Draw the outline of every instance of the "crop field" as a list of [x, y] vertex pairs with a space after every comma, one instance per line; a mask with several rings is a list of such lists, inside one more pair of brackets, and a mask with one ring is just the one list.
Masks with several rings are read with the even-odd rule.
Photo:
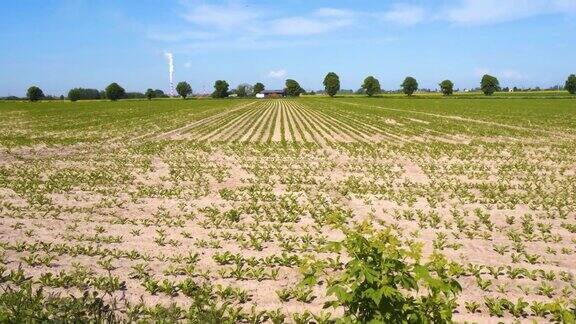
[[[411, 294], [421, 305], [437, 305], [437, 311], [452, 313], [455, 322], [569, 322], [576, 314], [576, 103], [575, 99], [509, 98], [476, 99], [390, 98], [315, 98], [250, 100], [170, 100], [103, 102], [0, 102], [0, 309], [10, 315], [10, 305], [28, 303], [61, 319], [86, 309], [106, 320], [221, 322], [326, 323], [350, 314], [359, 286], [385, 284], [379, 294], [372, 290], [364, 302], [395, 301], [399, 294]], [[398, 261], [376, 267], [389, 270], [387, 277], [369, 271], [375, 262], [370, 253]], [[412, 279], [420, 282], [418, 291], [410, 290]]]

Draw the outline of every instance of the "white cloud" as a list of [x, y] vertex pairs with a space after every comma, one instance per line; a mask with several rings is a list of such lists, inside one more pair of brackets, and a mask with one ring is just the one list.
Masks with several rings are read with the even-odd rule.
[[325, 7], [323, 8], [319, 8], [319, 9], [315, 11], [315, 15], [320, 17], [337, 18], [351, 18], [357, 15], [357, 13], [353, 11], [349, 10], [340, 9], [334, 8], [329, 8]]
[[196, 41], [180, 46], [179, 51], [187, 53], [193, 53], [211, 51], [234, 50], [259, 50], [294, 47], [299, 46], [304, 46], [317, 45], [317, 41], [299, 38], [300, 39], [279, 39], [260, 37], [236, 37], [238, 38], [226, 39], [221, 39], [205, 41]]
[[275, 20], [270, 22], [270, 26], [267, 30], [270, 34], [283, 35], [308, 35], [319, 34], [352, 24], [352, 20], [348, 19], [334, 19], [322, 20], [303, 17], [291, 17], [289, 18], [284, 18]]
[[525, 79], [525, 76], [521, 73], [515, 70], [510, 69], [506, 69], [502, 71], [502, 75], [505, 79], [514, 80], [520, 80]]
[[[187, 51], [200, 51], [224, 49], [261, 49], [287, 47], [315, 44], [328, 41], [326, 38], [302, 37], [322, 35], [332, 32], [354, 30], [365, 33], [367, 30], [381, 28], [382, 23], [389, 23], [407, 27], [421, 23], [450, 23], [454, 25], [477, 25], [495, 23], [550, 13], [576, 13], [576, 0], [454, 0], [449, 8], [438, 4], [415, 5], [407, 2], [398, 2], [389, 7], [387, 11], [373, 12], [326, 7], [320, 7], [307, 12], [291, 16], [280, 10], [275, 11], [270, 7], [251, 5], [245, 0], [222, 0], [213, 4], [199, 0], [180, 0], [182, 5], [182, 17], [192, 24], [180, 31], [148, 32], [146, 37], [156, 41], [180, 43], [180, 49]], [[331, 37], [335, 41], [341, 41], [340, 37]]]
[[401, 25], [408, 26], [414, 25], [424, 21], [425, 17], [425, 10], [421, 7], [413, 5], [403, 4], [394, 4], [391, 10], [380, 14], [381, 18], [385, 21]]
[[186, 62], [184, 65], [185, 68], [190, 68], [192, 65], [192, 63], [190, 62]]
[[194, 5], [193, 3], [189, 3], [189, 11], [183, 15], [185, 19], [196, 24], [211, 27], [215, 27], [223, 29], [244, 28], [254, 23], [259, 18], [260, 13], [253, 8], [248, 8], [238, 3], [230, 3], [223, 5]]
[[278, 70], [273, 70], [268, 73], [268, 76], [272, 78], [279, 78], [277, 79], [284, 78], [287, 74], [287, 73], [285, 69], [280, 69]]
[[149, 32], [146, 36], [150, 39], [158, 41], [167, 42], [178, 42], [190, 40], [204, 40], [216, 38], [216, 34], [211, 32], [195, 31], [182, 31], [180, 32], [173, 32], [169, 33], [163, 32]]
[[526, 79], [525, 75], [513, 69], [494, 70], [482, 67], [478, 67], [474, 69], [474, 75], [477, 77], [481, 77], [486, 74], [491, 74], [498, 78], [499, 77], [509, 80], [521, 80]]
[[186, 1], [187, 11], [183, 16], [186, 20], [197, 25], [201, 28], [210, 29], [210, 32], [179, 33], [175, 35], [153, 34], [149, 37], [161, 40], [172, 40], [176, 41], [188, 38], [210, 38], [214, 33], [213, 28], [233, 34], [272, 35], [310, 35], [319, 34], [352, 24], [355, 12], [336, 8], [320, 8], [308, 14], [286, 17], [279, 17], [269, 13], [265, 14], [261, 9], [249, 6], [237, 1], [231, 2], [221, 5], [197, 5], [192, 1]]
[[446, 11], [445, 19], [454, 24], [459, 25], [482, 25], [512, 21], [545, 14], [559, 14], [572, 12], [576, 12], [576, 1], [572, 0], [463, 0], [461, 3]]
[[354, 17], [356, 13], [352, 11], [333, 8], [320, 8], [312, 13], [310, 16], [296, 16], [277, 19], [267, 22], [268, 26], [266, 29], [269, 34], [284, 35], [309, 35], [320, 34], [347, 26], [352, 25], [354, 21]]
[[490, 74], [490, 69], [485, 68], [481, 67], [478, 67], [474, 69], [474, 75], [478, 77], [481, 77], [486, 74]]

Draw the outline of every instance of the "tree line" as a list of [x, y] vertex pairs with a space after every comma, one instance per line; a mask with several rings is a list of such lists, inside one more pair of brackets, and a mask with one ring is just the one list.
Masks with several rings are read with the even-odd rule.
[[[122, 90], [124, 89], [117, 84], [113, 84], [111, 88], [108, 88], [109, 92], [108, 94], [106, 90], [101, 91], [97, 89], [81, 88], [74, 88], [69, 91], [67, 98], [72, 101], [85, 100], [113, 99], [142, 99], [147, 97], [149, 90], [153, 93], [152, 97], [156, 97], [160, 98], [163, 97], [167, 98], [168, 97], [162, 90], [158, 89], [154, 90], [149, 88], [146, 93], [136, 92], [127, 92]], [[120, 94], [115, 95], [116, 91]]]
[[[502, 89], [497, 78], [486, 73], [481, 79], [480, 84], [480, 89], [484, 94], [489, 96]], [[379, 80], [369, 75], [364, 81], [360, 90], [368, 96], [373, 96], [382, 92]], [[417, 91], [419, 86], [417, 80], [409, 75], [404, 80], [400, 86], [402, 92], [408, 96], [412, 95]], [[452, 95], [454, 91], [454, 83], [450, 80], [447, 79], [440, 82], [438, 85], [442, 94], [446, 96]], [[571, 75], [566, 82], [566, 88], [572, 94], [576, 93], [576, 76]], [[327, 95], [333, 96], [337, 93], [334, 91], [331, 92], [326, 88]]]
[[[133, 92], [127, 92], [118, 83], [113, 82], [102, 91], [96, 89], [74, 88], [69, 91], [67, 97], [70, 101], [108, 99], [114, 101], [121, 99], [165, 98], [170, 97], [161, 90], [148, 88], [145, 93]], [[232, 96], [243, 97], [255, 96], [265, 90], [265, 85], [259, 82], [253, 85], [242, 83], [236, 89], [230, 90], [229, 84], [224, 80], [217, 80], [214, 84], [214, 90], [210, 96], [214, 98], [224, 98]], [[340, 90], [340, 78], [335, 72], [328, 72], [323, 81], [324, 89], [326, 94], [333, 98]], [[486, 73], [480, 80], [480, 89], [484, 94], [489, 96], [502, 89], [497, 78]], [[364, 79], [359, 92], [371, 97], [382, 92], [379, 80], [373, 76], [369, 76]], [[307, 93], [297, 81], [292, 79], [287, 79], [283, 90], [285, 95], [295, 97]], [[407, 76], [400, 86], [402, 92], [408, 96], [413, 95], [418, 89], [419, 85], [415, 78]], [[54, 100], [58, 97], [46, 96], [38, 86], [31, 86], [27, 91], [27, 99], [35, 101], [46, 99]], [[177, 84], [176, 91], [181, 98], [185, 99], [193, 94], [192, 86], [183, 80]], [[443, 80], [438, 85], [443, 95], [448, 96], [454, 93], [454, 83], [450, 80]], [[564, 89], [572, 95], [576, 94], [576, 75], [572, 74], [566, 80]], [[62, 101], [65, 96], [59, 96]]]
[[[32, 101], [43, 100], [62, 100], [67, 99], [71, 101], [88, 100], [95, 100], [108, 99], [112, 100], [127, 99], [142, 99], [149, 96], [148, 92], [152, 92], [151, 97], [158, 98], [168, 98], [169, 96], [159, 89], [148, 89], [147, 93], [135, 92], [126, 92], [125, 89], [116, 83], [112, 83], [104, 89], [106, 90], [102, 90], [87, 88], [76, 88], [70, 89], [66, 97], [62, 95], [60, 97], [46, 96], [40, 88], [36, 86], [32, 86], [28, 88], [26, 98]], [[11, 99], [16, 100], [21, 98], [15, 97], [9, 97], [6, 99]]]

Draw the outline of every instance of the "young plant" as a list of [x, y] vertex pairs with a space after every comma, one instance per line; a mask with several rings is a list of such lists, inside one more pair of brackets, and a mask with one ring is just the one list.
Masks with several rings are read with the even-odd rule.
[[[344, 307], [344, 321], [358, 321], [362, 322], [377, 321], [383, 322], [424, 321], [442, 322], [451, 321], [452, 314], [456, 306], [455, 297], [461, 290], [460, 285], [447, 274], [446, 262], [437, 256], [427, 264], [420, 264], [420, 256], [402, 248], [399, 239], [391, 233], [390, 229], [379, 231], [373, 230], [370, 225], [363, 224], [361, 231], [345, 229], [346, 237], [343, 241], [333, 245], [336, 251], [343, 249], [353, 258], [346, 264], [342, 275], [329, 283], [327, 293], [337, 299], [326, 303], [326, 306]], [[420, 289], [422, 294], [418, 296], [412, 294]]]

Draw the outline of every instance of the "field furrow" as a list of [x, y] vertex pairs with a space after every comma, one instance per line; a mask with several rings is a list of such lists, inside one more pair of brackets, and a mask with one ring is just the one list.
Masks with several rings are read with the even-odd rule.
[[277, 101], [272, 101], [271, 108], [272, 106], [272, 111], [263, 126], [258, 137], [253, 141], [258, 142], [269, 142], [269, 140], [273, 135], [275, 129], [276, 119], [278, 115], [278, 109], [279, 109]]
[[353, 132], [349, 132], [349, 130], [341, 124], [335, 119], [320, 112], [320, 111], [307, 107], [302, 107], [325, 131], [333, 137], [335, 141], [352, 142], [358, 140]]
[[[60, 307], [58, 320], [87, 311], [106, 311], [106, 318], [117, 315], [113, 322], [191, 322], [196, 323], [337, 322], [348, 307], [346, 303], [325, 310], [322, 306], [338, 297], [327, 293], [338, 282], [344, 283], [339, 292], [357, 288], [357, 269], [379, 279], [374, 282], [397, 296], [424, 296], [430, 291], [424, 280], [417, 280], [419, 291], [395, 290], [381, 273], [383, 257], [403, 272], [399, 278], [412, 283], [416, 276], [443, 289], [453, 289], [453, 294], [426, 300], [435, 303], [458, 323], [573, 322], [576, 287], [576, 148], [572, 136], [576, 135], [574, 99], [363, 98], [307, 96], [303, 98], [167, 100], [78, 103], [73, 110], [67, 103], [0, 103], [0, 215], [0, 318], [27, 306], [34, 316], [39, 310]], [[10, 316], [5, 322], [26, 322]]]
[[303, 105], [298, 105], [296, 109], [306, 120], [308, 120], [314, 132], [320, 135], [326, 143], [332, 143], [340, 141], [343, 141], [341, 134], [337, 133], [332, 133], [326, 125], [327, 120], [317, 118], [313, 112], [307, 109]]
[[238, 106], [217, 114], [209, 116], [205, 118], [198, 120], [179, 128], [171, 130], [167, 132], [158, 135], [157, 138], [169, 138], [173, 136], [176, 136], [184, 134], [195, 128], [200, 127], [206, 124], [213, 124], [214, 122], [226, 117], [227, 116], [234, 113], [239, 110], [245, 109], [245, 108], [255, 104], [257, 102], [252, 100], [252, 102]]
[[285, 141], [285, 126], [283, 120], [284, 106], [277, 102], [276, 108], [277, 110], [275, 114], [274, 121], [271, 127], [270, 133], [267, 142], [278, 142]]
[[240, 140], [240, 141], [245, 142], [251, 142], [255, 136], [259, 136], [264, 128], [264, 126], [272, 114], [274, 109], [271, 101], [266, 101], [261, 109], [261, 115], [257, 117], [257, 118], [248, 128], [244, 133]]
[[326, 141], [319, 132], [316, 131], [313, 124], [309, 122], [304, 114], [302, 114], [298, 107], [295, 103], [290, 101], [286, 104], [289, 106], [293, 116], [295, 117], [295, 124], [298, 129], [300, 129], [303, 135], [304, 141], [308, 142], [317, 143], [323, 145], [327, 142]]
[[253, 122], [262, 112], [262, 106], [260, 105], [254, 109], [250, 111], [250, 113], [246, 115], [241, 119], [234, 123], [229, 125], [223, 130], [222, 135], [219, 139], [225, 142], [230, 141], [235, 141], [239, 139], [244, 133], [246, 128], [248, 128]]
[[294, 142], [305, 142], [305, 137], [303, 131], [298, 127], [297, 126], [295, 118], [293, 114], [293, 110], [290, 108], [291, 107], [284, 102], [282, 104], [285, 110], [287, 128], [289, 133], [290, 133], [290, 139]]
[[202, 140], [217, 141], [227, 141], [235, 133], [241, 129], [242, 125], [251, 121], [261, 110], [261, 105], [262, 104], [258, 103], [234, 117], [234, 118], [227, 120], [222, 124], [217, 127], [210, 133], [201, 138]]
[[256, 105], [242, 109], [230, 114], [210, 123], [205, 124], [198, 127], [192, 130], [196, 134], [197, 138], [204, 139], [209, 138], [213, 135], [218, 133], [222, 128], [246, 114], [253, 110], [257, 110], [258, 108], [257, 103]]

